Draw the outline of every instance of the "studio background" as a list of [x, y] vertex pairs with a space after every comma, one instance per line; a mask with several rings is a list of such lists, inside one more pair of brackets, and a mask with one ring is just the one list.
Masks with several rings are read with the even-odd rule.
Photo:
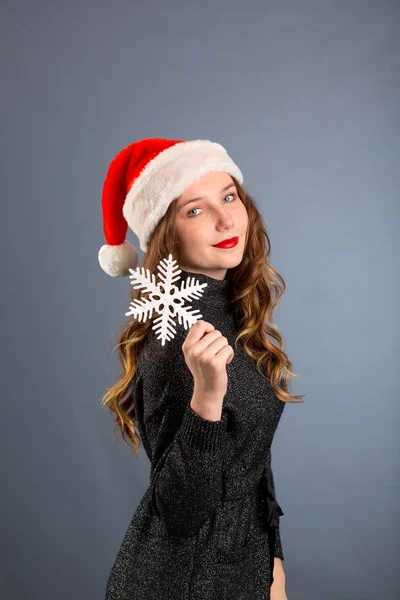
[[[68, 2], [2, 2], [1, 13], [2, 215], [1, 374], [3, 391], [0, 427], [2, 475], [0, 597], [10, 599], [100, 600], [104, 595], [106, 581], [129, 522], [148, 485], [150, 466], [142, 446], [140, 460], [114, 433], [109, 410], [100, 408], [100, 398], [119, 375], [115, 336], [129, 306], [130, 279], [107, 277], [98, 264], [97, 252], [103, 243], [101, 193], [108, 165], [120, 149], [142, 138], [208, 139], [222, 143], [243, 171], [245, 185], [262, 210], [272, 245], [272, 262], [288, 286], [275, 315], [297, 377], [292, 380], [292, 392], [305, 395], [305, 403], [287, 406], [272, 447], [272, 463], [278, 500], [285, 514], [280, 520], [288, 600], [396, 600], [399, 596], [399, 345], [398, 288], [400, 155], [399, 132], [400, 7], [397, 1], [230, 1]], [[136, 236], [129, 229], [128, 238], [142, 256]]]

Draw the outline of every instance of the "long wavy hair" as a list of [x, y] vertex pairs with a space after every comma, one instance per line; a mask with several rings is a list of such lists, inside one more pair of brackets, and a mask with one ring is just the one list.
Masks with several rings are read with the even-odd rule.
[[[296, 395], [289, 392], [290, 377], [297, 376], [292, 371], [292, 365], [283, 349], [284, 339], [273, 319], [273, 311], [286, 291], [286, 285], [283, 279], [270, 263], [271, 245], [263, 219], [253, 198], [239, 182], [232, 176], [240, 197], [246, 208], [248, 215], [248, 224], [244, 254], [241, 263], [232, 269], [228, 269], [226, 277], [231, 281], [236, 312], [239, 317], [239, 332], [235, 339], [235, 349], [240, 341], [245, 351], [255, 360], [258, 372], [269, 381], [280, 401], [294, 403], [303, 402], [304, 395]], [[131, 320], [122, 324], [119, 334], [118, 348], [122, 374], [119, 380], [108, 389], [101, 400], [101, 407], [108, 405], [114, 419], [114, 434], [116, 425], [120, 428], [123, 440], [134, 449], [138, 457], [140, 452], [139, 434], [134, 416], [134, 399], [130, 391], [130, 385], [136, 372], [138, 356], [153, 322], [149, 320], [145, 322]], [[140, 266], [155, 274], [160, 261], [170, 254], [180, 264], [180, 243], [175, 230], [175, 219], [177, 212], [177, 198], [170, 203], [166, 213], [155, 228]], [[149, 293], [132, 286], [130, 295], [132, 300], [136, 299], [147, 298]]]

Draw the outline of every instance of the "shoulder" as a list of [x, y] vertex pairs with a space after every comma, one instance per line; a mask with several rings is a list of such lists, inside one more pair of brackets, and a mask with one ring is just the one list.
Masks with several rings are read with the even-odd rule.
[[158, 335], [153, 328], [149, 329], [147, 336], [138, 354], [138, 372], [147, 376], [167, 374], [172, 374], [174, 367], [184, 360], [184, 356], [182, 346], [188, 333], [182, 326], [176, 324], [176, 332], [171, 340], [166, 340], [164, 345], [162, 345], [162, 340], [157, 337]]
[[176, 324], [176, 331], [173, 338], [167, 341], [162, 345], [161, 340], [157, 338], [157, 333], [152, 329], [150, 329], [144, 344], [138, 355], [138, 363], [137, 367], [138, 375], [143, 377], [152, 386], [160, 386], [165, 387], [170, 383], [171, 390], [175, 393], [178, 389], [186, 395], [192, 392], [194, 384], [192, 373], [186, 363], [182, 346], [189, 332], [182, 325]]
[[192, 375], [185, 361], [182, 345], [188, 332], [178, 325], [175, 336], [163, 345], [154, 330], [150, 329], [144, 343], [139, 351], [137, 361], [137, 370], [133, 382], [136, 400], [143, 405], [143, 418], [146, 422], [161, 410], [164, 410], [168, 402], [173, 399], [176, 405], [181, 403], [185, 404], [192, 394], [194, 384]]

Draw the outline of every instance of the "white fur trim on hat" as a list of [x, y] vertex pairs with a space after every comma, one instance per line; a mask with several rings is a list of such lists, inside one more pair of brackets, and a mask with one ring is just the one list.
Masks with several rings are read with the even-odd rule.
[[126, 239], [123, 244], [117, 245], [104, 245], [99, 249], [98, 257], [100, 265], [107, 274], [114, 277], [124, 277], [129, 275], [129, 269], [136, 269], [138, 262], [138, 255], [136, 249]]
[[234, 176], [239, 182], [243, 184], [243, 176], [241, 171], [228, 154], [226, 150], [221, 144], [207, 140], [194, 140], [180, 142], [162, 151], [151, 160], [136, 179], [128, 192], [123, 207], [123, 214], [130, 228], [139, 238], [141, 251], [147, 252], [147, 245], [151, 234], [158, 223], [166, 212], [170, 203], [181, 195], [187, 187], [199, 178], [209, 172], [216, 171], [224, 171]]

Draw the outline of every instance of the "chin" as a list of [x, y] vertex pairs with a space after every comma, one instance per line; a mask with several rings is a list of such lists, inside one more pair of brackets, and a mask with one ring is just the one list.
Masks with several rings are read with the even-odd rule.
[[233, 268], [237, 266], [242, 262], [243, 256], [243, 250], [242, 252], [238, 251], [239, 252], [233, 253], [229, 257], [228, 254], [224, 257], [221, 257], [220, 261], [224, 268]]

